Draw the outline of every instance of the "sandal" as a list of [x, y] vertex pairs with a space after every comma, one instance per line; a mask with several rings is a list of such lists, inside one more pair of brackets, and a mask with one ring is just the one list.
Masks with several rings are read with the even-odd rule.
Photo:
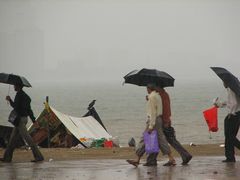
[[138, 167], [139, 163], [137, 161], [131, 160], [126, 160], [128, 163], [136, 167]]
[[174, 161], [169, 161], [166, 163], [162, 165], [165, 166], [175, 166], [176, 164], [176, 162]]

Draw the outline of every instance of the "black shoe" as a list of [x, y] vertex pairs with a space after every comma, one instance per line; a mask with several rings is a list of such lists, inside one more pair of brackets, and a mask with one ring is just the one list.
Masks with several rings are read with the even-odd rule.
[[237, 161], [234, 159], [225, 159], [227, 160], [223, 160], [222, 162], [227, 163], [235, 163]]
[[187, 157], [184, 161], [183, 159], [182, 165], [187, 165], [188, 163], [192, 158], [192, 156]]
[[144, 164], [142, 165], [144, 166], [157, 166], [157, 163], [146, 163]]
[[40, 162], [44, 161], [43, 157], [42, 159], [39, 159], [31, 160], [31, 162]]

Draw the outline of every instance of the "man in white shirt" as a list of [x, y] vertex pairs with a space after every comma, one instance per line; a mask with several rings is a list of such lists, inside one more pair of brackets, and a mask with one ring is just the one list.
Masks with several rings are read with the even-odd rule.
[[[173, 157], [165, 136], [163, 132], [163, 124], [161, 116], [162, 116], [162, 103], [161, 98], [158, 92], [155, 91], [156, 86], [150, 83], [147, 87], [148, 94], [147, 99], [147, 117], [146, 130], [144, 131], [148, 131], [150, 133], [155, 129], [157, 130], [158, 136], [158, 141], [160, 149], [163, 155], [168, 155], [169, 161], [163, 165], [166, 166], [172, 166], [176, 165], [175, 159]], [[127, 160], [127, 162], [135, 166], [138, 166], [141, 158], [144, 155], [145, 151], [145, 147], [144, 142], [142, 137], [140, 141], [136, 150], [137, 160]], [[146, 164], [143, 165], [147, 166], [156, 166], [157, 164], [157, 159], [158, 153], [153, 153], [148, 155]]]
[[224, 121], [224, 125], [225, 145], [225, 153], [226, 159], [221, 162], [236, 162], [235, 157], [235, 152], [234, 147], [238, 147], [236, 148], [240, 149], [240, 141], [236, 138], [239, 129], [240, 123], [240, 97], [238, 96], [224, 83], [224, 86], [227, 90], [228, 98], [227, 102], [224, 102], [222, 103], [218, 101], [217, 101], [213, 104], [217, 107], [227, 107], [229, 111], [229, 112]]
[[[156, 128], [158, 135], [158, 140], [160, 149], [163, 155], [168, 155], [169, 161], [163, 165], [166, 166], [172, 166], [176, 165], [176, 163], [172, 155], [171, 151], [164, 133], [163, 132], [163, 128], [162, 109], [162, 101], [161, 97], [157, 91], [156, 90], [156, 86], [153, 84], [149, 84], [147, 88], [148, 94], [149, 94], [147, 97], [147, 105], [148, 125], [147, 129], [150, 134], [154, 128], [155, 130]], [[146, 165], [150, 164], [155, 164], [157, 159], [158, 153], [153, 153], [148, 156]]]

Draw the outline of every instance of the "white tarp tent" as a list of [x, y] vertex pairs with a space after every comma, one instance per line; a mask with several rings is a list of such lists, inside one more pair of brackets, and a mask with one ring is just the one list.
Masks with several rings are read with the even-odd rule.
[[108, 139], [113, 137], [98, 123], [98, 121], [91, 116], [85, 117], [80, 117], [82, 118], [77, 117], [73, 117], [62, 113], [51, 107], [50, 106], [51, 109], [55, 114], [58, 118], [71, 133], [79, 140], [81, 139], [79, 138], [86, 138], [99, 139], [104, 138]]
[[[93, 116], [75, 117], [62, 113], [51, 107], [46, 103], [45, 108], [36, 120], [39, 122], [40, 128], [35, 129], [34, 126], [30, 126], [29, 131], [35, 143], [43, 147], [69, 147], [76, 145], [75, 139], [87, 147], [92, 146], [89, 143], [95, 140], [99, 140], [103, 138], [107, 140], [111, 139], [112, 137], [105, 129], [103, 125], [101, 125], [99, 121], [94, 118]], [[68, 134], [72, 138], [73, 135], [75, 138], [71, 140], [67, 140]], [[63, 145], [64, 140], [64, 146]]]

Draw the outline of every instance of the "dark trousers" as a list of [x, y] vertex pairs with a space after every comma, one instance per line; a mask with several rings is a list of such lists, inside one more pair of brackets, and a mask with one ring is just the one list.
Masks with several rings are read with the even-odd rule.
[[235, 152], [234, 147], [238, 147], [236, 148], [240, 149], [240, 141], [236, 138], [239, 129], [240, 123], [240, 112], [239, 112], [235, 114], [237, 115], [229, 115], [225, 118], [224, 122], [224, 126], [225, 142], [225, 155], [228, 160], [235, 160]]
[[26, 126], [27, 122], [27, 117], [22, 117], [20, 121], [18, 126], [16, 127], [14, 127], [13, 131], [12, 131], [10, 139], [5, 152], [4, 153], [4, 158], [3, 156], [4, 161], [8, 161], [8, 162], [12, 161], [13, 153], [15, 149], [17, 142], [18, 141], [20, 136], [24, 139], [26, 143], [30, 146], [35, 159], [38, 160], [43, 160], [43, 157], [37, 146], [33, 141], [27, 130]]
[[188, 158], [192, 156], [191, 155], [180, 143], [176, 138], [175, 132], [174, 128], [170, 126], [171, 127], [163, 128], [163, 131], [169, 144], [179, 153], [183, 161], [184, 161]]

